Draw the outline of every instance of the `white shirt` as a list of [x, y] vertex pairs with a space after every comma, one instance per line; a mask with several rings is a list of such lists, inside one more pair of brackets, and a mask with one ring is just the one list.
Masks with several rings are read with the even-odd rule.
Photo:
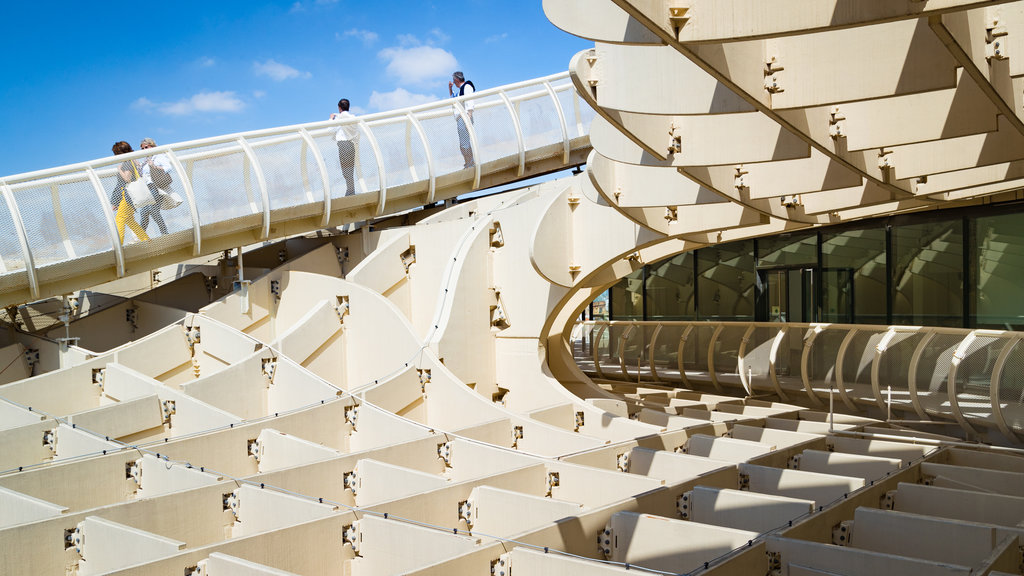
[[[357, 124], [353, 123], [339, 127], [335, 135], [336, 141], [348, 141], [357, 142], [359, 138], [359, 130]], [[334, 120], [344, 120], [356, 117], [348, 111], [344, 111], [334, 115]]]
[[[475, 90], [471, 84], [465, 83], [456, 91], [452, 98], [459, 98], [460, 96], [459, 91], [464, 88], [464, 92], [461, 96], [470, 96]], [[463, 106], [467, 113], [471, 113], [474, 109], [474, 100], [470, 99], [463, 102]], [[456, 107], [455, 115], [458, 116], [458, 111]]]
[[[152, 157], [151, 162], [168, 173], [172, 170], [172, 166], [168, 157], [164, 154], [158, 154]], [[150, 171], [151, 166], [150, 161], [145, 161], [141, 170], [141, 177], [146, 184], [148, 185], [153, 183]]]

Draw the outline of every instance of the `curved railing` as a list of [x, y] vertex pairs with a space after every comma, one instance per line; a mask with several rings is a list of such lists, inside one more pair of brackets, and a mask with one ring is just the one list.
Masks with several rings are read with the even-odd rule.
[[831, 397], [850, 411], [889, 415], [897, 410], [921, 421], [955, 422], [971, 436], [986, 428], [996, 428], [1010, 441], [1024, 441], [1024, 332], [925, 327], [784, 323], [615, 321], [577, 323], [572, 334], [574, 355], [582, 369], [600, 379], [712, 387], [720, 392], [741, 392], [748, 396], [775, 395], [787, 402], [800, 402], [824, 409]]
[[[0, 304], [9, 304], [61, 293], [204, 254], [404, 210], [441, 200], [485, 186], [491, 186], [582, 163], [589, 151], [589, 124], [594, 114], [577, 96], [566, 73], [478, 92], [467, 97], [339, 121], [326, 121], [210, 138], [0, 179], [0, 192], [6, 202], [0, 203]], [[140, 159], [164, 153], [173, 167], [171, 189], [185, 200], [176, 208], [162, 212], [169, 233], [139, 243], [128, 231], [124, 247], [119, 241], [109, 197], [116, 184], [117, 167], [126, 159]], [[347, 197], [333, 134], [344, 124], [355, 124], [359, 132], [355, 177], [357, 194]], [[472, 100], [475, 109], [468, 127], [475, 165], [464, 169], [458, 142], [456, 116], [468, 119], [465, 103]]]

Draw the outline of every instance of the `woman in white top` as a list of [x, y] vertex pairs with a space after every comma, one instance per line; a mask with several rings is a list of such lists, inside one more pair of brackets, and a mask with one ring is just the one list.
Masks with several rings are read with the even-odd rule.
[[[339, 161], [347, 187], [346, 196], [355, 194], [354, 170], [355, 156], [356, 158], [355, 144], [358, 140], [359, 132], [357, 124], [353, 123], [347, 123], [338, 128], [335, 137], [338, 148]], [[338, 113], [330, 114], [330, 120], [342, 120], [356, 117], [349, 112], [350, 104], [349, 99], [341, 99], [338, 103]]]

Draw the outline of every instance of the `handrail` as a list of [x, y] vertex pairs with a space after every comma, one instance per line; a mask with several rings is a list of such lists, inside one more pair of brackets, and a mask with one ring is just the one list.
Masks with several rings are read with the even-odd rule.
[[[623, 347], [626, 338], [638, 338], [651, 348], [637, 358], [637, 375], [643, 375], [641, 361], [650, 362], [651, 382], [664, 386], [713, 387], [717, 392], [749, 396], [759, 394], [745, 373], [749, 370], [768, 375], [781, 401], [800, 402], [818, 408], [834, 393], [850, 411], [885, 420], [891, 411], [908, 412], [924, 420], [954, 422], [970, 437], [980, 434], [996, 434], [1011, 442], [1024, 442], [1024, 397], [1009, 399], [1001, 396], [1003, 378], [1009, 376], [1006, 364], [1011, 353], [1020, 353], [1024, 344], [1024, 332], [937, 327], [880, 326], [809, 323], [662, 321], [598, 321], [576, 322], [576, 329], [564, 333], [593, 339], [588, 353], [576, 360], [593, 364], [593, 372], [597, 378], [639, 383], [629, 370]], [[921, 356], [930, 345], [933, 358], [952, 347], [955, 351], [945, 364], [936, 365], [935, 375], [944, 379], [945, 387], [933, 377], [930, 387], [923, 390], [916, 380]], [[868, 385], [844, 376], [844, 358], [850, 356], [871, 361], [872, 365], [858, 363], [857, 370], [871, 370], [872, 383]], [[726, 380], [715, 366], [715, 354], [735, 354], [740, 373], [738, 385], [733, 371]], [[890, 344], [896, 333], [920, 332], [911, 355]], [[705, 355], [710, 373], [688, 372], [682, 358]], [[746, 344], [756, 328], [759, 342], [773, 341], [771, 354], [761, 354]], [[782, 352], [802, 359], [799, 368], [788, 362], [785, 375], [776, 360]], [[679, 341], [660, 345], [657, 336], [674, 327], [680, 331]], [[879, 368], [882, 364], [887, 367], [885, 388], [893, 390], [880, 403]], [[690, 332], [701, 326], [714, 330], [710, 337], [694, 338]], [[854, 338], [863, 333], [883, 334], [889, 338]], [[727, 329], [731, 335], [742, 329], [742, 339], [721, 337]], [[971, 404], [967, 408], [959, 395], [965, 393]], [[586, 350], [572, 341], [570, 350]], [[823, 333], [834, 334], [830, 339], [820, 338]], [[985, 398], [984, 403], [971, 398]]]

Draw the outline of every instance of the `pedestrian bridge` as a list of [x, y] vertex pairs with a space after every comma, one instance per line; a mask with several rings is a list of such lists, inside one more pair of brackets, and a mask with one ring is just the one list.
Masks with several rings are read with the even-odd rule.
[[[401, 212], [479, 189], [508, 183], [583, 163], [590, 151], [589, 125], [594, 113], [576, 94], [567, 72], [478, 92], [472, 96], [360, 117], [343, 122], [327, 121], [208, 138], [0, 179], [4, 203], [0, 203], [0, 304], [8, 305], [56, 295], [226, 249]], [[117, 167], [127, 159], [141, 159], [156, 153], [166, 154], [174, 167], [172, 189], [186, 201], [175, 209], [162, 212], [169, 233], [141, 243], [129, 232], [121, 247], [107, 198], [116, 184]], [[333, 134], [346, 122], [355, 123], [360, 133], [356, 166], [356, 194], [347, 198]], [[472, 100], [475, 108], [469, 131], [476, 165], [464, 169], [456, 131], [456, 116], [466, 117], [465, 102]]]

